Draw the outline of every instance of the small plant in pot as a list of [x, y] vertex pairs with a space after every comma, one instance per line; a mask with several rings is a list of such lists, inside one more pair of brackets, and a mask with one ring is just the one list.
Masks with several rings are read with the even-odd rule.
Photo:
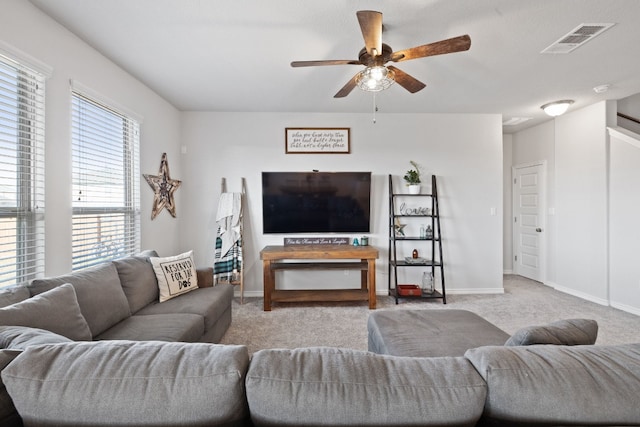
[[403, 177], [406, 183], [409, 188], [409, 194], [419, 194], [421, 189], [420, 170], [418, 164], [414, 161], [410, 161], [410, 163], [413, 167], [413, 169], [409, 169]]

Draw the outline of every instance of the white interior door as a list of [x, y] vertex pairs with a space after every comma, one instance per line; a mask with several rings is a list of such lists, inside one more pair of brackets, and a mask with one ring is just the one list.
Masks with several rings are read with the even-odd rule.
[[520, 165], [513, 167], [513, 227], [514, 273], [543, 283], [544, 279], [545, 240], [544, 219], [545, 183], [546, 167], [544, 163]]

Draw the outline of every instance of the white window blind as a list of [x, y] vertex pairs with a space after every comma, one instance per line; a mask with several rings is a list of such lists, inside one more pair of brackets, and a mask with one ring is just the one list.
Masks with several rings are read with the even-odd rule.
[[44, 275], [44, 88], [45, 76], [10, 58], [0, 55], [0, 287], [15, 284], [25, 284], [33, 278]]
[[139, 122], [74, 90], [72, 96], [72, 206], [73, 210], [72, 231], [72, 268], [76, 270], [139, 252], [140, 248], [139, 158]]

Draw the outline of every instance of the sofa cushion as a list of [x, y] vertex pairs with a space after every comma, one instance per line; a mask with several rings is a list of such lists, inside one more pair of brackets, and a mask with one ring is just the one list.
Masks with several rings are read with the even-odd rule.
[[17, 409], [27, 425], [102, 426], [167, 426], [171, 425], [198, 426], [238, 425], [249, 416], [244, 391], [244, 380], [249, 360], [248, 352], [245, 346], [226, 346], [211, 344], [114, 341], [93, 342], [59, 344], [30, 347], [15, 359], [2, 373], [2, 378]]
[[14, 285], [0, 288], [0, 308], [8, 306], [22, 301], [30, 297], [30, 293], [27, 287], [19, 285]]
[[182, 294], [186, 293], [198, 288], [197, 277], [195, 266], [193, 259], [193, 251], [189, 251], [175, 256], [167, 257], [149, 257], [156, 276], [159, 290], [159, 302], [163, 302]]
[[213, 287], [196, 289], [186, 294], [182, 294], [180, 298], [176, 298], [160, 303], [156, 302], [145, 307], [136, 314], [142, 316], [146, 315], [176, 313], [189, 313], [204, 316], [204, 321], [205, 333], [209, 332], [215, 325], [220, 317], [230, 308], [233, 297], [233, 285], [221, 284]]
[[128, 257], [113, 261], [113, 263], [116, 267], [122, 287], [129, 304], [130, 312], [133, 314], [152, 302], [157, 301], [159, 297], [158, 285], [153, 267], [149, 260], [150, 256], [158, 257], [156, 251], [147, 251], [135, 256]]
[[481, 416], [486, 394], [486, 384], [468, 361], [461, 357], [439, 358], [415, 358], [386, 356], [355, 350], [317, 347], [291, 350], [279, 349], [261, 350], [253, 354], [246, 380], [246, 391], [252, 420], [256, 426], [288, 425], [293, 426], [327, 426], [350, 425], [367, 426], [448, 425], [473, 426]]
[[[0, 425], [5, 425], [5, 423], [9, 425], [20, 425], [22, 424], [17, 424], [17, 415], [15, 407], [11, 398], [6, 390], [4, 385], [0, 380]], [[0, 352], [0, 372], [22, 352], [18, 350], [1, 349]], [[16, 421], [16, 424], [12, 423]]]
[[615, 346], [560, 346], [538, 345], [518, 347], [484, 347], [468, 350], [465, 355], [487, 382], [488, 392], [485, 408], [485, 417], [509, 424], [517, 422], [539, 425], [640, 425], [640, 406], [637, 401], [640, 394], [640, 343]]
[[91, 340], [91, 334], [87, 322], [81, 313], [73, 286], [69, 284], [64, 284], [58, 287], [42, 293], [21, 302], [0, 309], [0, 326], [23, 326], [44, 329], [74, 340]]
[[67, 275], [51, 278], [33, 280], [29, 286], [32, 296], [66, 283], [71, 283], [75, 289], [80, 309], [90, 328], [92, 336], [96, 336], [130, 315], [129, 304], [122, 288], [116, 268], [112, 263], [108, 262], [97, 266], [77, 271]]
[[100, 340], [166, 341], [191, 342], [198, 342], [204, 333], [204, 317], [199, 315], [184, 313], [177, 313], [173, 314], [166, 314], [142, 316], [135, 315], [125, 319], [94, 338]]
[[6, 349], [23, 350], [28, 346], [32, 345], [49, 344], [65, 342], [71, 342], [70, 339], [58, 334], [43, 329], [20, 326], [0, 326], [0, 349]]
[[596, 341], [598, 330], [598, 325], [595, 320], [585, 319], [568, 319], [558, 321], [542, 326], [532, 326], [523, 328], [519, 330], [506, 341], [505, 346], [517, 346], [537, 344], [572, 345], [593, 345]]

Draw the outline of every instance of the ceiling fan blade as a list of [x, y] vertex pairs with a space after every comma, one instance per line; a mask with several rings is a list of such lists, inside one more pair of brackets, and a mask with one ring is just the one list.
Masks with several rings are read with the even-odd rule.
[[358, 74], [357, 72], [349, 81], [346, 85], [341, 88], [334, 96], [334, 98], [339, 98], [346, 97], [356, 86], [356, 78]]
[[440, 41], [395, 52], [391, 55], [391, 61], [396, 62], [431, 56], [451, 53], [468, 50], [471, 45], [471, 40], [468, 35], [464, 35]]
[[370, 56], [374, 57], [382, 54], [382, 13], [375, 11], [371, 11], [366, 10], [356, 12], [364, 39], [367, 52]]
[[361, 62], [357, 60], [316, 60], [312, 61], [295, 61], [291, 62], [291, 66], [294, 67], [321, 66], [330, 65], [361, 65]]
[[423, 89], [426, 85], [403, 71], [393, 66], [386, 66], [395, 73], [395, 81], [401, 86], [411, 93], [415, 93]]

